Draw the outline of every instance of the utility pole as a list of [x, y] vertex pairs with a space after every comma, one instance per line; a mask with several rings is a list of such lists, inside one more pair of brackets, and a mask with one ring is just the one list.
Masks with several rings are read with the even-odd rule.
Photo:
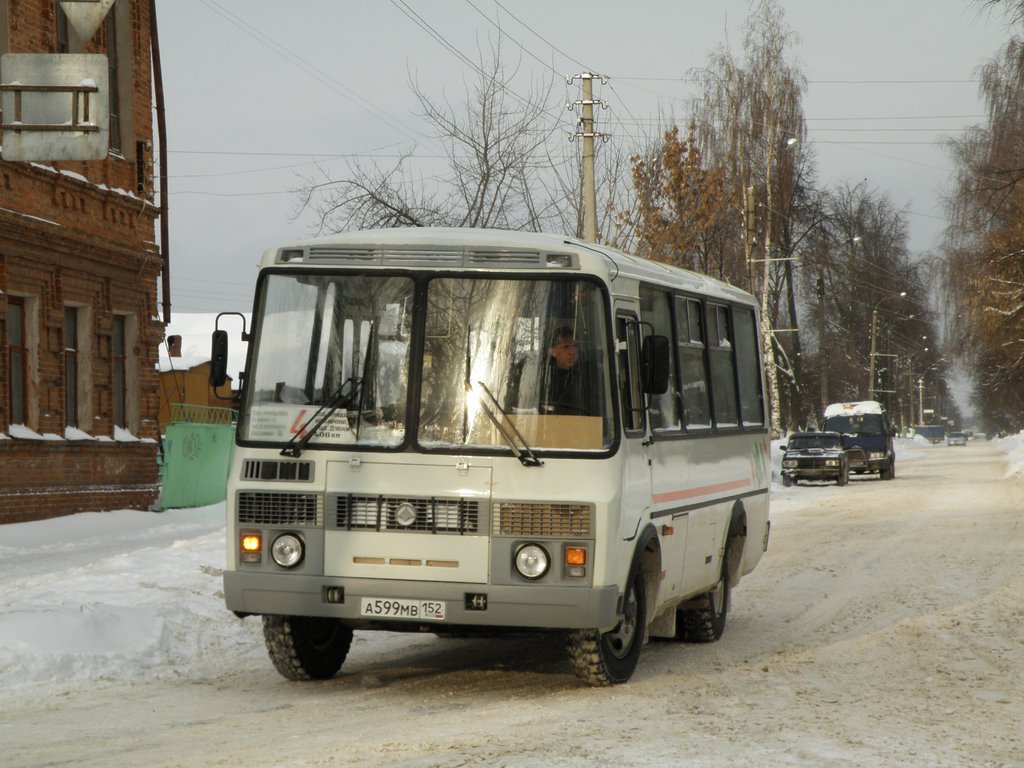
[[577, 107], [581, 108], [577, 122], [577, 131], [568, 135], [570, 142], [580, 136], [583, 140], [582, 196], [583, 200], [583, 239], [588, 242], [597, 243], [597, 222], [596, 189], [594, 162], [594, 138], [599, 137], [606, 141], [611, 135], [595, 132], [594, 127], [594, 115], [593, 108], [596, 103], [607, 109], [607, 102], [593, 99], [593, 79], [599, 76], [603, 84], [608, 83], [608, 77], [586, 72], [576, 76], [567, 76], [567, 83], [571, 84], [578, 77], [582, 83], [582, 99], [566, 104], [568, 110], [574, 111]]
[[884, 297], [874, 304], [872, 314], [869, 365], [868, 400], [875, 400], [875, 368], [878, 309], [886, 300], [904, 298], [908, 295], [906, 291], [902, 291], [897, 294], [891, 294]]
[[827, 347], [825, 335], [826, 324], [825, 319], [825, 292], [823, 275], [819, 272], [817, 279], [818, 316], [818, 330], [819, 348], [818, 353], [821, 408], [819, 413], [823, 413], [829, 403], [829, 399]]
[[870, 341], [869, 374], [868, 400], [875, 400], [875, 369], [878, 309], [877, 306], [873, 309], [872, 316]]

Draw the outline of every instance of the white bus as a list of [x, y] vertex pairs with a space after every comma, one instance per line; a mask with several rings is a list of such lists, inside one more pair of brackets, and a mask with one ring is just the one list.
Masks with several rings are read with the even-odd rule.
[[[267, 648], [277, 670], [289, 679], [329, 678], [342, 668], [355, 629], [433, 631], [440, 636], [540, 630], [568, 640], [568, 656], [576, 675], [591, 685], [621, 684], [633, 675], [643, 645], [651, 636], [701, 642], [720, 638], [734, 585], [755, 567], [767, 546], [770, 469], [755, 303], [749, 293], [714, 279], [565, 237], [478, 229], [392, 229], [344, 234], [275, 248], [264, 255], [257, 287], [227, 498], [226, 605], [239, 616], [262, 615]], [[213, 380], [224, 380], [227, 333], [214, 331]]]

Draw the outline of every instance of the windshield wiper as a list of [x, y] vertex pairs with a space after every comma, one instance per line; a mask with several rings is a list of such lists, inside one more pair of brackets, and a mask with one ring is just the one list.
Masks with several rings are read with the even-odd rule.
[[[488, 397], [494, 406], [508, 422], [514, 436], [509, 431], [502, 422], [481, 398], [479, 402], [480, 408], [495, 427], [512, 451], [513, 455], [520, 461], [523, 466], [532, 467], [543, 466], [543, 462], [537, 458], [530, 447], [493, 394], [481, 380], [476, 383]], [[463, 443], [467, 441], [469, 424], [468, 420], [469, 406], [468, 395], [473, 389], [471, 378], [471, 367], [472, 359], [471, 350], [472, 328], [471, 323], [467, 328], [467, 338], [465, 352], [465, 370], [464, 385], [467, 396], [464, 400], [463, 421]], [[521, 442], [522, 448], [518, 447]]]
[[490, 400], [495, 409], [501, 413], [507, 423], [508, 429], [481, 398], [480, 405], [481, 409], [490, 420], [512, 450], [514, 456], [520, 461], [523, 466], [532, 467], [544, 466], [542, 460], [538, 459], [507, 413], [484, 382], [478, 380], [477, 384]]
[[302, 425], [280, 452], [280, 455], [297, 458], [316, 433], [338, 409], [343, 407], [348, 408], [360, 398], [363, 378], [349, 377], [341, 386], [331, 399], [320, 406], [313, 413]]
[[280, 452], [282, 456], [298, 457], [316, 433], [336, 411], [343, 407], [347, 409], [358, 402], [359, 408], [355, 433], [357, 440], [362, 416], [364, 389], [363, 384], [367, 379], [376, 323], [370, 323], [365, 356], [363, 362], [361, 378], [348, 377], [330, 400], [322, 404], [299, 429]]

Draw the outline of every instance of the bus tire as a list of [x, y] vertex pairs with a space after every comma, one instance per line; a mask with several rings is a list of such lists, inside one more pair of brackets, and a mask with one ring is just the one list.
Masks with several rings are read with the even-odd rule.
[[612, 630], [603, 633], [596, 629], [574, 630], [568, 635], [568, 650], [571, 664], [576, 676], [589, 685], [597, 687], [620, 684], [629, 680], [636, 668], [644, 643], [647, 615], [646, 594], [642, 570], [636, 567], [623, 603], [623, 613], [618, 624]]
[[339, 671], [349, 651], [353, 637], [353, 630], [342, 625], [338, 619], [318, 617], [263, 615], [264, 638], [270, 658], [278, 672], [289, 680], [330, 679]]
[[714, 588], [676, 610], [677, 639], [694, 643], [705, 643], [714, 642], [720, 639], [724, 631], [731, 598], [731, 583], [728, 566], [728, 555], [723, 561], [720, 581]]

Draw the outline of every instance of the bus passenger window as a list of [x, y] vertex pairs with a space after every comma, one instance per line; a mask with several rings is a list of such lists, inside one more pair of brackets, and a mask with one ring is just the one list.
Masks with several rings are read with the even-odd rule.
[[676, 297], [676, 349], [680, 367], [681, 395], [685, 424], [688, 431], [708, 430], [712, 427], [710, 402], [704, 353], [702, 310], [700, 302], [695, 300]]
[[739, 422], [734, 357], [734, 347], [730, 320], [729, 307], [722, 305], [708, 305], [711, 373], [715, 421], [718, 427], [739, 427]]
[[736, 349], [740, 402], [740, 411], [744, 426], [764, 425], [764, 414], [758, 341], [753, 310], [735, 308], [734, 312]]

